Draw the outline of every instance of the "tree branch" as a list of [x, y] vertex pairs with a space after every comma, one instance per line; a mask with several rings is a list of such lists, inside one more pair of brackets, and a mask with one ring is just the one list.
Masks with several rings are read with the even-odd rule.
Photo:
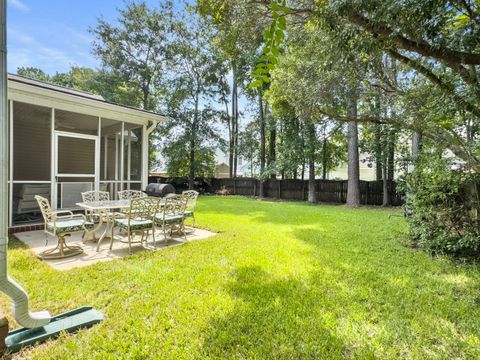
[[456, 93], [453, 85], [445, 82], [436, 75], [429, 69], [418, 62], [401, 54], [394, 50], [388, 50], [388, 53], [393, 57], [417, 71], [423, 75], [428, 79], [434, 84], [438, 86], [443, 92], [452, 97], [456, 104], [478, 117], [480, 117], [480, 109], [472, 103], [468, 102], [462, 97]]
[[[463, 160], [476, 172], [480, 173], [480, 159], [468, 149], [463, 139], [457, 135], [448, 132], [447, 130], [437, 126], [433, 128], [431, 127], [427, 128], [419, 126], [415, 124], [409, 124], [403, 121], [397, 121], [393, 119], [383, 118], [367, 115], [363, 116], [357, 116], [356, 121], [358, 123], [367, 123], [384, 124], [421, 133], [427, 137], [439, 143], [443, 144], [447, 147], [459, 158]], [[327, 111], [320, 109], [319, 112], [320, 113], [335, 120], [348, 123], [352, 120], [348, 116], [337, 114], [333, 114]]]
[[476, 65], [480, 64], [480, 54], [460, 51], [444, 48], [437, 49], [433, 47], [425, 41], [414, 41], [402, 35], [395, 35], [393, 30], [383, 25], [375, 24], [365, 17], [357, 13], [352, 13], [346, 16], [349, 21], [361, 27], [370, 33], [375, 34], [385, 39], [390, 39], [399, 47], [406, 50], [415, 52], [424, 56], [434, 58], [445, 61], [449, 63], [472, 64]]

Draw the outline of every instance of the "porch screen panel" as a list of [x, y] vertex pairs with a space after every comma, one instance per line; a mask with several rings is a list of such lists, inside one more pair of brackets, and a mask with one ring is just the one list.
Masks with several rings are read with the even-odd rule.
[[142, 166], [143, 162], [142, 155], [142, 135], [143, 127], [141, 126], [125, 123], [124, 160], [124, 180], [135, 181], [141, 181], [142, 177]]
[[51, 161], [51, 109], [34, 105], [18, 102], [13, 102], [13, 181], [50, 181]]
[[98, 135], [98, 117], [66, 111], [57, 109], [55, 113], [55, 130], [70, 132], [89, 135]]
[[106, 119], [102, 119], [100, 154], [100, 180], [109, 180], [113, 181], [117, 180], [121, 180], [120, 175], [120, 154], [121, 138], [122, 122], [114, 120]]
[[58, 141], [58, 173], [63, 174], [95, 174], [95, 141], [90, 139], [85, 139], [59, 136]]

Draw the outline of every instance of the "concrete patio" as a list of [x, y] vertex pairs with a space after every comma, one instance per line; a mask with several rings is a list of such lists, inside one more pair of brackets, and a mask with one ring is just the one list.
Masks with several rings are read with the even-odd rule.
[[[109, 249], [110, 242], [110, 238], [102, 240], [100, 251], [96, 251], [97, 241], [90, 241], [82, 242], [82, 232], [73, 233], [67, 240], [67, 245], [79, 245], [84, 249], [84, 253], [79, 255], [63, 259], [45, 260], [41, 260], [58, 270], [65, 271], [74, 268], [88, 266], [101, 261], [108, 261], [125, 257], [129, 255], [128, 243], [119, 240], [127, 241], [127, 235], [118, 235], [118, 231], [115, 231], [115, 237], [112, 250]], [[30, 231], [28, 232], [16, 233], [14, 236], [20, 241], [29, 247], [37, 255], [48, 248], [54, 247], [58, 241], [54, 237], [47, 235], [48, 244], [47, 245], [44, 231]], [[166, 243], [160, 230], [155, 233], [156, 239], [156, 249], [159, 250], [166, 247], [172, 246], [176, 246], [184, 244], [184, 236], [174, 235]], [[206, 230], [196, 228], [194, 232], [187, 235], [187, 242], [203, 239], [216, 235], [216, 233]], [[150, 236], [146, 245], [132, 244], [132, 254], [143, 251], [154, 250], [152, 237]], [[97, 233], [101, 234], [102, 230]]]

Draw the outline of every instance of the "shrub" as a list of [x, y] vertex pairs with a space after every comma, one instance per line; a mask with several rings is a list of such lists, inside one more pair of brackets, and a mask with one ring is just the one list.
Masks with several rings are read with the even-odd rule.
[[438, 156], [430, 156], [433, 154], [427, 154], [418, 160], [414, 171], [406, 177], [406, 211], [409, 215], [410, 230], [411, 238], [415, 244], [437, 254], [450, 254], [465, 257], [476, 256], [480, 255], [480, 229], [478, 215], [479, 204], [478, 191], [478, 185], [480, 181], [478, 174], [470, 172], [464, 169], [453, 169], [453, 159], [442, 159]]

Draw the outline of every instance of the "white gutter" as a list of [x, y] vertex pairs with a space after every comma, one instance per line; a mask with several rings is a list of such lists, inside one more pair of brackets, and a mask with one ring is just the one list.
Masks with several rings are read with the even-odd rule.
[[7, 93], [6, 48], [6, 0], [0, 0], [0, 23], [1, 21], [0, 36], [0, 164], [0, 236], [0, 290], [10, 297], [13, 301], [13, 314], [16, 321], [25, 328], [34, 328], [43, 326], [49, 323], [51, 318], [47, 311], [35, 312], [30, 312], [28, 306], [28, 296], [23, 288], [7, 275], [8, 222], [8, 151], [8, 136], [9, 138], [8, 126]]

